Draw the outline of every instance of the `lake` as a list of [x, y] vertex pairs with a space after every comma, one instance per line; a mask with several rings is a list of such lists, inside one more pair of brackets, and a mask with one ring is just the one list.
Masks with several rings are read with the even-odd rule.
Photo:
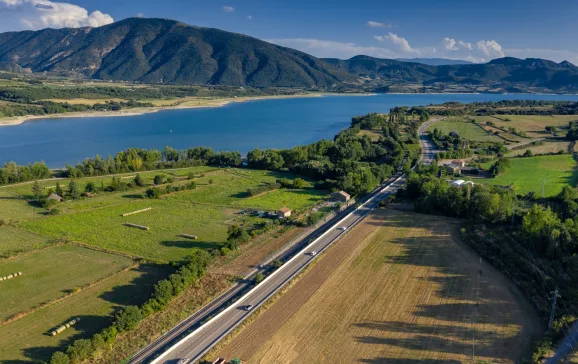
[[479, 94], [381, 94], [373, 96], [338, 96], [260, 100], [231, 104], [216, 108], [176, 109], [135, 116], [44, 119], [29, 121], [19, 125], [0, 127], [0, 165], [12, 160], [20, 164], [43, 160], [52, 168], [62, 167], [66, 164], [74, 164], [97, 154], [105, 157], [130, 147], [163, 149], [166, 144], [178, 149], [196, 146], [210, 147], [216, 150], [239, 151], [244, 154], [253, 148], [285, 148], [311, 143], [324, 138], [330, 139], [341, 130], [349, 126], [352, 116], [375, 112], [388, 113], [391, 107], [435, 104], [451, 101], [468, 102], [522, 99], [541, 100], [565, 100], [578, 101], [578, 95], [533, 95], [513, 94], [501, 95]]

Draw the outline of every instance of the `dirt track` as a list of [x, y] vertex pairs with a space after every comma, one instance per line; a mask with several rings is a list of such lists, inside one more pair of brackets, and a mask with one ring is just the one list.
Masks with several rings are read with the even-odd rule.
[[532, 308], [512, 284], [483, 262], [479, 270], [479, 258], [469, 249], [454, 239], [457, 228], [457, 220], [395, 211], [380, 211], [375, 213], [326, 253], [318, 263], [272, 306], [237, 336], [219, 355], [228, 358], [239, 357], [251, 363], [367, 363], [395, 362], [407, 364], [425, 360], [435, 363], [452, 363], [471, 362], [473, 348], [476, 360], [487, 360], [493, 363], [511, 363], [529, 352], [531, 339], [541, 328]]

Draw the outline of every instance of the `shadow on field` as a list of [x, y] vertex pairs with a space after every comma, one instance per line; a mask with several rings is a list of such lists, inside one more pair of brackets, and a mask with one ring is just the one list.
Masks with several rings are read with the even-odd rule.
[[121, 196], [123, 197], [121, 198], [132, 199], [144, 199], [144, 198], [143, 194], [125, 194]]
[[[456, 241], [458, 225], [450, 219], [417, 214], [403, 214], [393, 213], [367, 223], [387, 228], [416, 228], [414, 235], [386, 240], [382, 244], [393, 244], [397, 247], [376, 262], [388, 265], [428, 267], [433, 269], [424, 270], [407, 279], [424, 281], [429, 285], [433, 285], [437, 288], [424, 304], [419, 304], [400, 321], [359, 322], [353, 325], [364, 329], [369, 335], [356, 337], [357, 342], [375, 345], [385, 345], [381, 352], [396, 347], [411, 351], [449, 353], [468, 356], [472, 354], [472, 345], [474, 336], [476, 341], [475, 352], [480, 357], [517, 360], [524, 348], [512, 349], [512, 345], [530, 344], [526, 331], [522, 331], [520, 313], [521, 307], [512, 296], [497, 293], [497, 290], [509, 291], [503, 280], [485, 265], [479, 265], [479, 257], [467, 247]], [[459, 362], [451, 360], [425, 360], [403, 359], [403, 353], [400, 359], [377, 358], [360, 360], [365, 363], [378, 363], [390, 361], [398, 363], [439, 362]], [[513, 326], [521, 328], [518, 332], [506, 335], [495, 328]], [[416, 218], [421, 222], [416, 224]]]
[[169, 247], [187, 248], [188, 249], [192, 248], [205, 249], [209, 249], [220, 248], [222, 245], [222, 243], [216, 242], [209, 242], [190, 240], [177, 240], [175, 241], [161, 241], [161, 245]]
[[113, 289], [103, 293], [99, 296], [100, 298], [120, 306], [135, 305], [139, 305], [146, 301], [149, 298], [155, 284], [166, 277], [173, 271], [166, 266], [153, 264], [143, 264], [131, 270], [138, 271], [141, 275], [127, 283], [113, 288]]

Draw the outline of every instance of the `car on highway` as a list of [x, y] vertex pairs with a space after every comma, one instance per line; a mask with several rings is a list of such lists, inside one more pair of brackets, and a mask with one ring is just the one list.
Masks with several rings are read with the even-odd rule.
[[189, 359], [185, 358], [181, 359], [176, 363], [179, 364], [185, 364], [189, 362]]
[[347, 227], [338, 227], [338, 230], [345, 231], [347, 230]]
[[316, 251], [312, 251], [307, 254], [313, 257], [317, 255], [317, 252]]
[[245, 312], [246, 311], [250, 311], [255, 307], [251, 304], [247, 305], [244, 307]]

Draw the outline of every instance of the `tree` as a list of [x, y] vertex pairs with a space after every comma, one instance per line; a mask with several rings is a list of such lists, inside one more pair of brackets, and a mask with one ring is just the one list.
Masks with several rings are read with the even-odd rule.
[[77, 183], [72, 180], [71, 180], [68, 185], [68, 195], [73, 199], [77, 199], [80, 197], [80, 193]]
[[128, 306], [125, 308], [115, 316], [115, 325], [119, 332], [128, 331], [134, 330], [138, 324], [143, 318], [143, 314], [139, 307], [132, 305], [134, 306]]
[[158, 199], [161, 197], [162, 193], [160, 189], [161, 188], [152, 187], [148, 189], [147, 189], [145, 193], [148, 198], [151, 198]]
[[245, 228], [237, 225], [231, 225], [228, 229], [227, 248], [234, 250], [238, 248], [238, 245], [246, 242], [250, 240], [250, 236]]
[[57, 183], [56, 181], [55, 194], [61, 197], [64, 197], [64, 194], [62, 189], [58, 181]]
[[32, 187], [32, 191], [35, 199], [37, 202], [40, 202], [42, 198], [42, 189], [39, 184], [38, 181], [35, 181]]
[[140, 174], [136, 174], [134, 181], [135, 185], [139, 187], [143, 187], [145, 184], [143, 179]]
[[154, 287], [153, 293], [153, 297], [162, 305], [168, 304], [173, 297], [174, 288], [171, 282], [165, 279], [157, 283]]
[[64, 353], [59, 351], [56, 351], [52, 356], [50, 362], [50, 364], [69, 364], [70, 362], [69, 356]]
[[307, 185], [305, 180], [301, 178], [295, 178], [293, 181], [293, 188], [298, 189], [302, 189], [306, 187], [306, 185]]
[[162, 175], [156, 175], [154, 178], [154, 184], [157, 185], [163, 184], [164, 178]]
[[85, 186], [85, 192], [88, 193], [94, 193], [96, 191], [96, 187], [94, 183], [94, 182], [90, 181], [92, 182], [88, 182]]
[[79, 362], [84, 360], [89, 357], [93, 350], [92, 344], [90, 340], [86, 339], [81, 339], [74, 341], [74, 343], [67, 348], [67, 353], [70, 358], [71, 362]]

